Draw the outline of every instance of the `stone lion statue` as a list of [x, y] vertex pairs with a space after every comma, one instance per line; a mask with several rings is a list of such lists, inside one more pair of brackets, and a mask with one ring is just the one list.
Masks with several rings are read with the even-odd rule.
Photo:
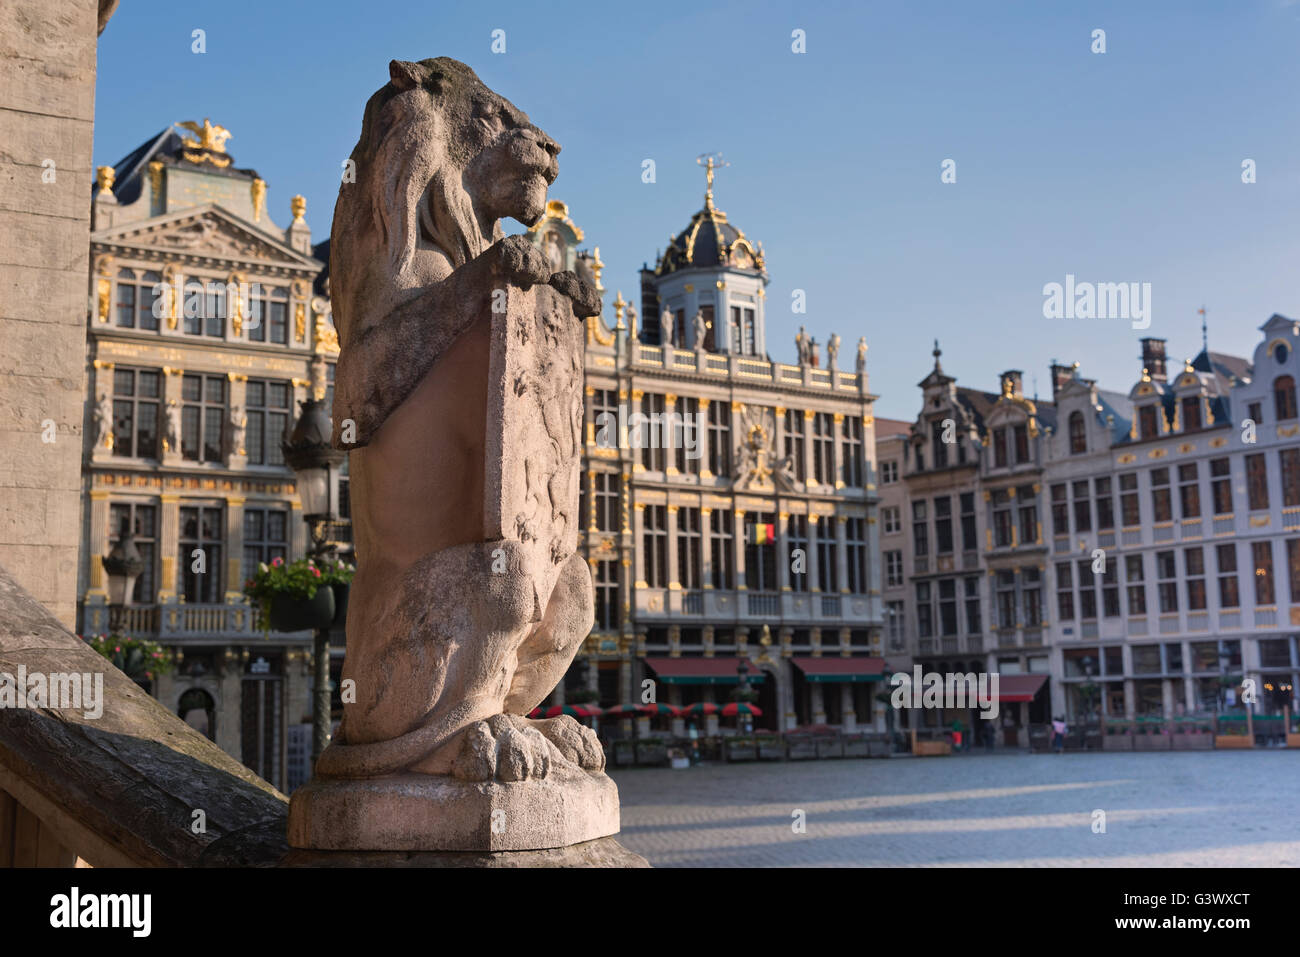
[[390, 64], [390, 81], [367, 102], [360, 139], [352, 154], [357, 180], [342, 184], [333, 222], [330, 271], [333, 311], [341, 345], [333, 407], [334, 445], [350, 452], [351, 495], [358, 570], [350, 593], [344, 678], [355, 682], [356, 702], [345, 704], [343, 724], [316, 766], [318, 776], [355, 779], [414, 773], [478, 782], [540, 780], [563, 766], [594, 773], [604, 767], [603, 752], [593, 733], [567, 717], [534, 721], [524, 717], [559, 683], [593, 622], [591, 573], [576, 549], [582, 390], [583, 320], [601, 310], [596, 290], [572, 272], [553, 273], [544, 254], [522, 235], [503, 239], [502, 216], [530, 225], [540, 220], [557, 168], [558, 145], [459, 61], [440, 58]]

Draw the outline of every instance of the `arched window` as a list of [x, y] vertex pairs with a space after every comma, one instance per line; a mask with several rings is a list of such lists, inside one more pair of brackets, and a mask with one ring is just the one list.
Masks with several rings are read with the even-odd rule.
[[181, 695], [178, 705], [178, 712], [182, 720], [215, 742], [215, 706], [211, 694], [200, 688], [191, 688]]
[[1273, 387], [1276, 419], [1281, 420], [1293, 419], [1297, 417], [1297, 406], [1295, 382], [1291, 376], [1279, 376], [1274, 381]]
[[1084, 416], [1080, 411], [1074, 411], [1069, 418], [1069, 438], [1071, 454], [1080, 454], [1087, 452], [1086, 432]]

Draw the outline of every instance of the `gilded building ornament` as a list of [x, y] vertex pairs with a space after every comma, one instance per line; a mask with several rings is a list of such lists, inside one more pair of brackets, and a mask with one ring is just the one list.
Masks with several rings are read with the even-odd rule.
[[305, 197], [299, 194], [291, 197], [290, 205], [294, 223], [303, 223], [306, 205]]
[[111, 303], [113, 256], [105, 256], [100, 259], [97, 271], [98, 275], [96, 290], [97, 294], [97, 299], [96, 303], [98, 320], [102, 323], [107, 323], [109, 315]]
[[306, 305], [302, 301], [295, 304], [295, 333], [298, 342], [305, 342], [306, 332]]
[[160, 201], [162, 192], [164, 164], [158, 160], [149, 162], [148, 167], [150, 179], [151, 193], [152, 198]]
[[178, 296], [176, 292], [176, 283], [179, 270], [175, 263], [167, 263], [162, 270], [162, 280], [163, 290], [162, 295], [164, 299], [163, 310], [168, 329], [175, 330], [178, 322]]
[[242, 333], [245, 307], [243, 292], [246, 282], [246, 275], [235, 271], [227, 277], [227, 310], [230, 316], [232, 331], [235, 337], [240, 337]]
[[115, 179], [115, 169], [111, 166], [99, 166], [96, 171], [97, 181], [100, 194], [111, 194]]
[[260, 222], [265, 208], [265, 201], [267, 185], [265, 180], [259, 178], [255, 178], [250, 185], [250, 192], [253, 208], [253, 214], [254, 222]]
[[187, 161], [195, 163], [207, 162], [220, 168], [230, 167], [231, 159], [226, 153], [225, 144], [232, 135], [226, 128], [212, 125], [206, 116], [201, 126], [192, 120], [176, 124], [196, 134], [200, 138], [184, 137], [183, 144], [190, 149], [183, 150], [182, 154]]

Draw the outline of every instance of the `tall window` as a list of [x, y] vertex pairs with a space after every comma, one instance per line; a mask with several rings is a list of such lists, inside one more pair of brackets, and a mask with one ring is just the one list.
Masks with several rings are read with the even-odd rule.
[[1300, 604], [1300, 538], [1286, 540], [1286, 544], [1290, 598], [1292, 604]]
[[918, 637], [924, 638], [933, 637], [933, 611], [931, 595], [931, 587], [929, 582], [916, 582], [915, 589], [917, 616], [917, 629]]
[[835, 519], [826, 518], [819, 529], [817, 544], [818, 554], [818, 587], [820, 591], [830, 593], [838, 592], [840, 588], [837, 556], [839, 548], [836, 538]]
[[958, 634], [957, 595], [957, 583], [955, 579], [943, 579], [938, 582], [939, 617], [940, 635], [951, 636]]
[[[792, 590], [803, 592], [810, 588], [806, 571], [809, 561], [809, 545], [806, 515], [791, 514], [787, 517], [786, 528], [786, 557], [787, 565], [791, 570], [789, 579]], [[803, 561], [796, 566], [796, 550], [802, 553]], [[795, 571], [795, 567], [803, 567], [805, 571]]]
[[1280, 450], [1280, 481], [1282, 493], [1282, 503], [1284, 507], [1300, 506], [1300, 448], [1293, 447]]
[[960, 494], [960, 499], [963, 551], [975, 551], [978, 547], [977, 536], [975, 498], [974, 493], [969, 492]]
[[947, 467], [949, 459], [948, 452], [948, 443], [944, 441], [944, 425], [942, 421], [936, 421], [931, 424], [935, 467], [939, 469]]
[[819, 412], [813, 417], [812, 436], [815, 480], [820, 483], [833, 485], [835, 481], [834, 452], [834, 422], [832, 413]]
[[912, 521], [914, 557], [924, 557], [928, 555], [928, 519], [926, 502], [922, 500], [912, 501]]
[[1274, 586], [1272, 544], [1270, 540], [1252, 542], [1252, 554], [1254, 566], [1255, 582], [1255, 602], [1257, 606], [1272, 606], [1275, 601], [1275, 590]]
[[991, 498], [993, 521], [993, 537], [995, 548], [1005, 548], [1013, 546], [1013, 516], [1011, 499], [1006, 489], [997, 489], [992, 491]]
[[285, 344], [288, 340], [287, 334], [288, 324], [288, 289], [281, 287], [272, 287], [267, 302], [267, 323], [270, 343]]
[[1206, 597], [1204, 557], [1203, 549], [1199, 546], [1184, 549], [1184, 556], [1186, 583], [1187, 606], [1190, 611], [1203, 610], [1207, 607]]
[[1071, 486], [1074, 511], [1074, 523], [1076, 532], [1092, 531], [1091, 514], [1090, 485], [1087, 479], [1073, 482]]
[[1008, 463], [1007, 444], [1007, 436], [1005, 428], [995, 428], [992, 433], [992, 444], [994, 456], [994, 467], [999, 468], [1006, 467]]
[[1143, 555], [1125, 555], [1128, 610], [1129, 616], [1145, 615], [1147, 611]]
[[714, 509], [710, 515], [710, 549], [712, 568], [712, 584], [715, 589], [732, 590], [735, 586], [733, 540], [733, 513], [724, 509]]
[[1276, 378], [1273, 384], [1273, 389], [1275, 408], [1275, 416], [1279, 421], [1297, 418], [1297, 410], [1296, 389], [1294, 379], [1290, 376], [1283, 375]]
[[882, 525], [884, 534], [895, 534], [901, 531], [901, 512], [899, 507], [895, 506], [884, 506], [880, 510]]
[[710, 403], [708, 411], [709, 435], [709, 471], [716, 476], [728, 476], [731, 472], [731, 410], [729, 402], [715, 400]]
[[595, 499], [595, 514], [596, 528], [601, 531], [616, 531], [619, 526], [619, 473], [596, 471], [594, 477]]
[[982, 632], [982, 618], [979, 591], [980, 578], [976, 577], [966, 577], [964, 581], [964, 593], [967, 634], [976, 636]]
[[1013, 628], [1017, 625], [1015, 579], [1015, 573], [1011, 570], [999, 570], [995, 576], [999, 627], [1006, 629]]
[[1022, 583], [1021, 590], [1022, 608], [1024, 615], [1024, 622], [1027, 627], [1034, 627], [1043, 622], [1041, 579], [1041, 574], [1038, 568], [1030, 566], [1020, 569]]
[[1070, 450], [1071, 454], [1082, 454], [1087, 452], [1086, 429], [1085, 420], [1082, 412], [1076, 411], [1070, 415], [1068, 425]]
[[204, 335], [215, 338], [224, 338], [225, 331], [227, 288], [226, 283], [214, 282], [203, 283], [196, 280], [185, 283], [183, 300], [180, 309], [183, 315], [182, 330], [189, 335]]
[[1230, 461], [1228, 457], [1210, 460], [1211, 489], [1214, 511], [1216, 515], [1232, 514], [1233, 509]]
[[1218, 568], [1219, 602], [1221, 608], [1237, 608], [1240, 604], [1238, 577], [1238, 569], [1235, 543], [1227, 543], [1216, 546], [1216, 555]]
[[1028, 438], [1028, 429], [1026, 424], [1020, 424], [1013, 427], [1016, 460], [1017, 464], [1027, 464], [1030, 460], [1030, 456]]
[[880, 481], [882, 485], [889, 485], [898, 482], [898, 465], [897, 461], [888, 461], [880, 463]]
[[1058, 619], [1065, 621], [1073, 620], [1075, 616], [1072, 579], [1072, 565], [1068, 562], [1059, 562], [1056, 566], [1057, 601], [1058, 605]]
[[903, 572], [902, 552], [898, 550], [889, 550], [884, 553], [884, 560], [886, 576], [886, 586], [891, 587], [898, 587], [904, 583]]
[[1181, 424], [1183, 432], [1195, 431], [1202, 428], [1202, 401], [1199, 395], [1183, 397], [1181, 401]]
[[180, 507], [179, 524], [179, 553], [178, 558], [181, 576], [181, 591], [187, 603], [220, 603], [223, 599], [222, 581], [224, 530], [224, 514], [221, 506]]
[[1111, 477], [1101, 477], [1094, 480], [1094, 484], [1097, 525], [1099, 531], [1114, 530], [1114, 515]]
[[778, 588], [776, 570], [777, 552], [773, 534], [775, 527], [773, 515], [769, 512], [746, 514], [746, 583], [748, 590], [773, 591]]
[[1131, 528], [1140, 525], [1140, 510], [1137, 486], [1137, 473], [1127, 473], [1119, 477], [1120, 498], [1121, 506], [1121, 520], [1124, 527]]
[[1088, 560], [1079, 560], [1076, 564], [1076, 570], [1078, 578], [1080, 616], [1084, 619], [1096, 619], [1098, 615], [1097, 590], [1099, 582], [1099, 577], [1092, 569], [1092, 562]]
[[784, 454], [792, 459], [795, 476], [799, 481], [806, 481], [805, 430], [805, 420], [802, 410], [792, 409], [787, 409], [784, 416], [784, 437], [783, 442]]
[[282, 442], [285, 438], [290, 415], [291, 395], [290, 382], [249, 380], [247, 384], [246, 400], [247, 427], [245, 441], [249, 464], [270, 465], [284, 465]]
[[1031, 484], [1018, 487], [1016, 500], [1018, 508], [1019, 530], [1019, 539], [1022, 544], [1034, 544], [1038, 538], [1038, 516], [1035, 491]]
[[118, 368], [113, 370], [113, 455], [125, 457], [157, 458], [159, 454], [158, 445], [158, 430], [161, 390], [161, 373], [157, 370]]
[[644, 510], [643, 517], [644, 532], [643, 537], [643, 551], [645, 563], [645, 580], [648, 587], [663, 588], [668, 585], [667, 570], [667, 534], [666, 505], [647, 505]]
[[1152, 470], [1150, 474], [1152, 489], [1153, 521], [1158, 522], [1172, 521], [1172, 508], [1169, 472], [1168, 468], [1158, 468]]
[[1178, 472], [1180, 495], [1181, 518], [1185, 520], [1192, 519], [1199, 519], [1201, 515], [1201, 506], [1199, 494], [1198, 467], [1196, 462], [1179, 465]]
[[684, 589], [699, 589], [703, 583], [702, 566], [700, 509], [693, 507], [680, 507], [677, 511], [677, 524], [678, 580]]
[[135, 537], [136, 546], [144, 563], [143, 568], [134, 585], [131, 601], [141, 604], [153, 604], [156, 599], [157, 510], [155, 505], [128, 503], [115, 503], [110, 505], [110, 548], [118, 542], [123, 532], [129, 529]]
[[619, 441], [618, 410], [617, 391], [610, 389], [595, 389], [586, 405], [592, 434], [592, 440], [597, 448], [614, 449], [618, 447]]
[[846, 586], [853, 594], [868, 594], [867, 540], [866, 521], [861, 517], [851, 517], [845, 522], [847, 581]]
[[663, 427], [665, 408], [665, 398], [663, 394], [644, 393], [641, 402], [641, 410], [644, 420], [640, 427], [641, 456], [643, 468], [649, 471], [664, 472], [665, 468], [664, 431]]
[[1248, 502], [1250, 510], [1263, 510], [1269, 508], [1268, 479], [1264, 453], [1256, 453], [1245, 456], [1247, 479]]
[[120, 328], [139, 328], [145, 330], [157, 330], [159, 326], [158, 317], [153, 314], [154, 288], [162, 281], [158, 272], [144, 272], [137, 281], [134, 270], [124, 269], [118, 273], [116, 309], [116, 325]]
[[1157, 406], [1153, 404], [1142, 407], [1139, 411], [1139, 435], [1141, 439], [1155, 438], [1159, 435], [1158, 416]]
[[618, 597], [618, 562], [614, 560], [601, 560], [596, 563], [596, 570], [594, 578], [595, 598], [595, 619], [594, 630], [606, 632], [617, 630], [620, 620]]
[[1065, 484], [1054, 484], [1050, 490], [1053, 531], [1054, 536], [1068, 536], [1070, 532], [1069, 521], [1069, 510], [1067, 496], [1067, 488]]
[[863, 488], [863, 425], [860, 417], [853, 415], [844, 415], [841, 425], [842, 445], [841, 449], [845, 486], [851, 488]]
[[[676, 403], [675, 410], [680, 417], [680, 435], [674, 434], [675, 457], [676, 467], [679, 473], [696, 475], [700, 473], [699, 443], [703, 440], [703, 436], [695, 433], [695, 426], [698, 420], [699, 400], [694, 397], [679, 397]], [[694, 449], [693, 453], [687, 449], [688, 442]]]
[[270, 563], [274, 558], [288, 559], [288, 514], [286, 510], [277, 508], [252, 508], [245, 506], [244, 513], [243, 574], [245, 579], [251, 578], [257, 571], [259, 563]]
[[950, 497], [945, 495], [934, 499], [935, 513], [935, 538], [936, 554], [942, 555], [952, 553], [954, 549], [953, 528], [951, 509], [952, 501]]
[[1102, 612], [1105, 617], [1120, 617], [1118, 562], [1116, 558], [1107, 558], [1101, 581], [1102, 601]]
[[184, 459], [203, 462], [220, 462], [222, 458], [222, 443], [227, 412], [227, 377], [222, 375], [185, 374], [182, 383], [182, 451]]
[[1177, 578], [1174, 552], [1170, 550], [1156, 553], [1157, 585], [1161, 613], [1173, 613], [1178, 611]]

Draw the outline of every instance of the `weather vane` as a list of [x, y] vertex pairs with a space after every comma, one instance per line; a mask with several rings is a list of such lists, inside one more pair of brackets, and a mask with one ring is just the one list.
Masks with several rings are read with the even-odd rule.
[[696, 160], [697, 164], [706, 168], [707, 189], [706, 194], [706, 208], [712, 208], [713, 202], [713, 186], [715, 170], [732, 165], [728, 162], [723, 161], [721, 152], [705, 153], [699, 155]]

